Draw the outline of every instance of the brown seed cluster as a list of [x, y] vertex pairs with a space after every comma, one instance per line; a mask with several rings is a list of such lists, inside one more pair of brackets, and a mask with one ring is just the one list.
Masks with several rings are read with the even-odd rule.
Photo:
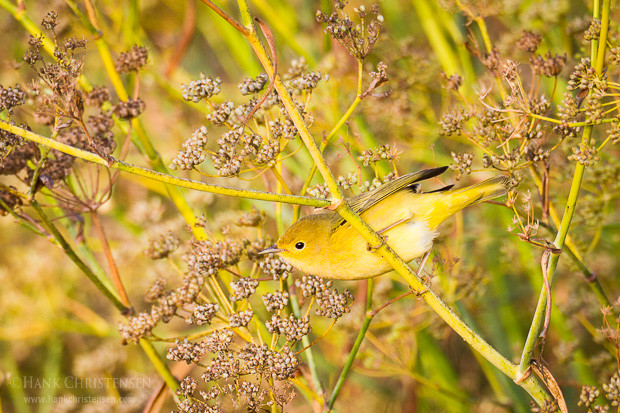
[[186, 319], [186, 322], [189, 324], [204, 325], [202, 324], [210, 323], [211, 321], [219, 310], [219, 305], [212, 303], [208, 303], [203, 305], [196, 305], [191, 316]]
[[206, 159], [207, 155], [204, 148], [208, 141], [207, 134], [207, 129], [205, 126], [201, 126], [200, 128], [193, 132], [192, 136], [182, 144], [184, 149], [178, 153], [178, 155], [174, 158], [169, 166], [173, 169], [189, 170], [202, 163]]
[[272, 293], [268, 293], [263, 295], [263, 301], [268, 312], [272, 312], [284, 309], [287, 305], [289, 301], [289, 292], [283, 292], [278, 290]]
[[257, 93], [261, 91], [268, 82], [269, 78], [266, 74], [259, 74], [256, 79], [247, 78], [242, 82], [237, 85], [242, 95], [248, 95]]
[[[9, 211], [13, 211], [23, 205], [22, 198], [16, 195], [4, 190], [0, 190], [0, 201], [3, 201], [0, 204], [0, 215], [4, 216], [9, 214]], [[9, 186], [9, 189], [16, 190], [16, 188], [12, 186]], [[5, 210], [5, 204], [9, 208]]]
[[300, 341], [303, 337], [311, 332], [310, 322], [308, 317], [296, 318], [291, 314], [288, 319], [273, 314], [271, 320], [266, 323], [267, 330], [274, 334], [282, 334], [286, 336], [286, 341], [291, 342]]
[[530, 63], [534, 73], [538, 75], [542, 75], [546, 77], [557, 77], [562, 71], [565, 65], [567, 58], [567, 54], [559, 55], [552, 55], [551, 52], [547, 52], [544, 57], [540, 55], [533, 55], [530, 59]]
[[231, 328], [244, 327], [248, 325], [254, 314], [252, 310], [242, 311], [238, 313], [234, 313], [229, 316], [229, 325]]
[[530, 53], [534, 53], [538, 48], [542, 40], [542, 36], [533, 32], [524, 30], [521, 39], [517, 42], [516, 46], [522, 50]]
[[[585, 385], [582, 388], [578, 405], [586, 408], [590, 412], [609, 412], [609, 406], [616, 407], [620, 405], [620, 375], [616, 371], [610, 378], [608, 382], [602, 384], [603, 394], [599, 388], [595, 386]], [[604, 400], [610, 404], [599, 402], [601, 395], [604, 395]]]
[[145, 255], [152, 259], [160, 259], [168, 257], [172, 253], [177, 250], [180, 244], [180, 239], [173, 234], [171, 230], [166, 234], [162, 235], [158, 238], [149, 240], [149, 244], [148, 248], [144, 251]]
[[128, 73], [132, 71], [139, 71], [146, 65], [148, 57], [148, 52], [146, 48], [142, 46], [134, 45], [129, 51], [121, 53], [116, 60], [115, 64], [116, 66], [116, 70], [120, 73]]
[[599, 38], [601, 29], [601, 20], [599, 19], [594, 19], [591, 23], [587, 30], [584, 33], [584, 38], [589, 41], [596, 40]]
[[349, 290], [345, 290], [340, 294], [336, 288], [332, 289], [333, 282], [324, 280], [315, 276], [305, 275], [295, 281], [295, 285], [300, 288], [304, 297], [308, 297], [312, 296], [316, 297], [319, 307], [316, 311], [317, 315], [335, 319], [339, 318], [350, 311], [350, 306], [354, 298]]
[[202, 73], [199, 80], [192, 81], [186, 85], [185, 84], [181, 85], [183, 98], [188, 101], [191, 101], [195, 103], [199, 102], [204, 99], [207, 99], [220, 92], [221, 79], [218, 77], [214, 79]]
[[376, 148], [363, 151], [362, 155], [357, 157], [358, 160], [363, 163], [364, 166], [368, 166], [375, 163], [383, 160], [386, 161], [392, 161], [397, 158], [398, 152], [394, 149], [392, 149], [390, 144], [384, 144]]
[[243, 216], [238, 219], [235, 223], [240, 226], [247, 227], [257, 227], [261, 225], [264, 221], [266, 216], [265, 212], [257, 209], [253, 207], [249, 212], [243, 214]]
[[457, 154], [453, 152], [451, 154], [454, 162], [451, 166], [451, 168], [457, 171], [456, 181], [459, 180], [463, 174], [471, 174], [471, 169], [473, 161], [473, 154], [467, 154], [469, 153], [461, 154]]
[[243, 300], [247, 298], [251, 295], [255, 293], [257, 288], [259, 284], [259, 281], [254, 279], [248, 278], [244, 278], [239, 281], [231, 282], [230, 286], [233, 293], [230, 297], [231, 301], [236, 301]]
[[274, 280], [285, 280], [289, 276], [293, 269], [291, 265], [287, 263], [280, 258], [275, 256], [268, 256], [259, 263], [259, 267], [260, 267], [264, 274], [270, 277]]
[[316, 12], [316, 20], [321, 23], [325, 24], [325, 32], [340, 43], [352, 56], [359, 60], [364, 60], [367, 55], [372, 51], [378, 38], [383, 25], [384, 18], [379, 12], [378, 5], [373, 5], [368, 12], [364, 6], [360, 6], [353, 10], [361, 24], [354, 23], [350, 16], [344, 12], [347, 1], [335, 0], [334, 5], [335, 11], [329, 16], [320, 11]]
[[113, 113], [121, 119], [126, 120], [130, 120], [139, 116], [146, 108], [146, 104], [139, 98], [135, 99], [130, 99], [126, 101], [122, 101], [115, 105], [113, 109]]
[[190, 271], [194, 271], [203, 274], [214, 274], [219, 269], [234, 265], [238, 263], [244, 250], [244, 243], [231, 239], [225, 239], [227, 240], [214, 242], [206, 240], [202, 241], [194, 240], [190, 243], [190, 250], [184, 257]]
[[26, 168], [28, 161], [39, 155], [38, 154], [38, 148], [34, 143], [24, 140], [20, 137], [4, 130], [0, 130], [0, 175], [14, 175]]
[[25, 94], [21, 87], [22, 86], [16, 83], [13, 87], [4, 87], [0, 84], [0, 112], [6, 110], [10, 114], [12, 114], [14, 108], [23, 105], [25, 102]]
[[[261, 167], [270, 167], [275, 165], [284, 146], [283, 140], [291, 140], [298, 137], [298, 132], [283, 105], [276, 91], [272, 90], [265, 99], [256, 96], [243, 103], [237, 105], [230, 100], [216, 105], [209, 101], [211, 111], [206, 117], [213, 125], [226, 127], [228, 131], [223, 132], [216, 141], [217, 148], [209, 150], [202, 145], [207, 143], [206, 139], [202, 140], [191, 138], [183, 144], [184, 148], [172, 162], [171, 167], [178, 169], [193, 169], [205, 160], [208, 152], [214, 169], [220, 177], [236, 177], [245, 171]], [[306, 112], [306, 105], [301, 103], [325, 76], [320, 72], [308, 72], [305, 60], [301, 58], [292, 62], [290, 67], [282, 77], [288, 92], [292, 97], [298, 109], [308, 123], [312, 123], [312, 115]], [[220, 92], [221, 79], [209, 77], [201, 73], [201, 79], [182, 85], [184, 99], [195, 102], [206, 100]], [[261, 74], [254, 79], [247, 78], [237, 85], [242, 95], [255, 95], [264, 89], [270, 78], [265, 74]], [[250, 119], [255, 119], [258, 129], [252, 130]], [[304, 99], [298, 101], [299, 96]]]

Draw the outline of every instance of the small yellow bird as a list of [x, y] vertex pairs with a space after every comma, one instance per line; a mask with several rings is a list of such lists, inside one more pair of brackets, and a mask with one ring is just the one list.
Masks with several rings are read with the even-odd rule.
[[[422, 256], [431, 249], [434, 239], [439, 235], [437, 228], [444, 220], [467, 206], [504, 195], [510, 188], [510, 178], [500, 176], [489, 179], [475, 185], [454, 190], [451, 185], [426, 193], [421, 191], [419, 182], [437, 176], [446, 171], [449, 167], [439, 167], [405, 175], [374, 190], [361, 194], [347, 200], [352, 209], [386, 240], [387, 244], [406, 262]], [[260, 252], [263, 253], [278, 253], [286, 261], [301, 271], [324, 278], [350, 280], [370, 278], [390, 271], [392, 267], [380, 256], [372, 252], [364, 238], [336, 212], [324, 209], [300, 219], [284, 232], [275, 245]]]

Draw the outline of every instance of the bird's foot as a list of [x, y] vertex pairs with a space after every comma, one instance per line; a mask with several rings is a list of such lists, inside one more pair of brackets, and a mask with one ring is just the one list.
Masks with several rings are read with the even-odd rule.
[[381, 236], [382, 241], [376, 246], [371, 246], [370, 243], [367, 243], [367, 251], [375, 253], [374, 252], [381, 247], [386, 244], [388, 238], [387, 234], [386, 236]]

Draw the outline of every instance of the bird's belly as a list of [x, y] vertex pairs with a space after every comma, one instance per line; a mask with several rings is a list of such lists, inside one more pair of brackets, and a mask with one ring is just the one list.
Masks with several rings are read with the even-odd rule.
[[404, 261], [408, 262], [416, 258], [420, 257], [432, 247], [433, 241], [438, 235], [437, 231], [430, 230], [426, 223], [419, 221], [412, 221], [412, 222], [401, 224], [386, 232], [388, 246], [389, 245]]
[[[327, 260], [320, 256], [317, 257], [321, 271], [315, 275], [333, 279], [363, 279], [373, 277], [389, 271], [393, 268], [382, 257], [368, 249], [368, 244], [353, 228], [349, 227], [336, 236], [341, 240], [335, 240], [334, 245], [347, 245], [340, 251], [332, 251], [331, 259]], [[437, 232], [430, 230], [425, 223], [417, 221], [400, 224], [380, 234], [382, 236], [387, 236], [387, 243], [404, 261], [408, 262], [421, 256], [432, 247], [433, 239], [437, 236]], [[381, 227], [374, 230], [380, 231]]]

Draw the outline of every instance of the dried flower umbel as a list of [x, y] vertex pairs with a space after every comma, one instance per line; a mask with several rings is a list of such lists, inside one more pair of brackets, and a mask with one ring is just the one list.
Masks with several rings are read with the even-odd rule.
[[[135, 343], [141, 339], [159, 340], [157, 326], [177, 318], [206, 331], [197, 338], [178, 335], [167, 353], [168, 359], [193, 364], [201, 369], [200, 381], [188, 377], [181, 385], [180, 394], [189, 398], [179, 405], [180, 409], [216, 409], [229, 403], [250, 408], [262, 408], [274, 403], [284, 406], [294, 394], [286, 381], [298, 374], [299, 357], [293, 350], [294, 344], [312, 333], [312, 322], [314, 317], [324, 317], [336, 320], [349, 312], [353, 297], [349, 291], [340, 292], [319, 278], [305, 276], [296, 282], [300, 295], [296, 300], [312, 296], [299, 316], [292, 314], [288, 306], [292, 296], [283, 283], [290, 275], [293, 268], [276, 257], [257, 255], [258, 251], [271, 244], [271, 240], [258, 238], [249, 240], [226, 237], [219, 241], [202, 241], [191, 239], [182, 258], [187, 268], [180, 285], [174, 288], [168, 278], [157, 279], [144, 298], [151, 307], [120, 324], [119, 329], [125, 343]], [[151, 241], [146, 253], [154, 259], [167, 257], [179, 247], [179, 240], [170, 233]], [[261, 339], [250, 340], [246, 334], [256, 334], [257, 323], [262, 323], [265, 329], [272, 334], [271, 345], [261, 345]], [[222, 296], [215, 291], [220, 287], [214, 277], [224, 278], [230, 276], [230, 296]], [[242, 221], [252, 228], [262, 220], [262, 213], [253, 209]], [[265, 309], [270, 313], [269, 318], [262, 319]], [[244, 275], [244, 271], [254, 267], [249, 276]], [[266, 277], [257, 279], [259, 269]]]
[[[217, 175], [223, 177], [236, 177], [248, 170], [275, 166], [282, 152], [286, 149], [288, 141], [295, 139], [298, 135], [296, 127], [288, 116], [276, 92], [272, 90], [266, 98], [252, 97], [247, 101], [237, 105], [231, 100], [215, 105], [209, 99], [220, 92], [221, 79], [201, 74], [201, 78], [186, 85], [182, 85], [184, 99], [197, 103], [204, 99], [212, 110], [207, 115], [207, 120], [216, 126], [223, 126], [228, 129], [215, 140], [217, 147], [213, 149], [207, 148], [207, 126], [199, 127], [190, 138], [182, 144], [183, 148], [170, 164], [172, 169], [196, 169], [209, 158]], [[320, 72], [307, 72], [305, 61], [301, 58], [292, 62], [292, 66], [283, 76], [287, 88], [294, 98], [299, 97], [306, 99], [308, 94], [326, 77]], [[259, 94], [267, 85], [269, 78], [266, 74], [262, 74], [253, 79], [248, 78], [237, 85], [242, 95], [254, 96]], [[299, 110], [310, 119], [311, 115], [305, 112], [305, 105], [297, 102]], [[258, 128], [251, 126], [250, 120], [256, 121]]]
[[353, 10], [361, 22], [358, 24], [354, 23], [350, 16], [346, 14], [344, 10], [346, 2], [340, 1], [334, 1], [334, 8], [337, 10], [328, 16], [321, 11], [317, 11], [316, 16], [317, 21], [325, 24], [325, 32], [340, 43], [352, 56], [359, 60], [364, 60], [373, 49], [383, 25], [384, 18], [379, 12], [378, 5], [373, 5], [368, 12], [365, 6], [361, 6]]

